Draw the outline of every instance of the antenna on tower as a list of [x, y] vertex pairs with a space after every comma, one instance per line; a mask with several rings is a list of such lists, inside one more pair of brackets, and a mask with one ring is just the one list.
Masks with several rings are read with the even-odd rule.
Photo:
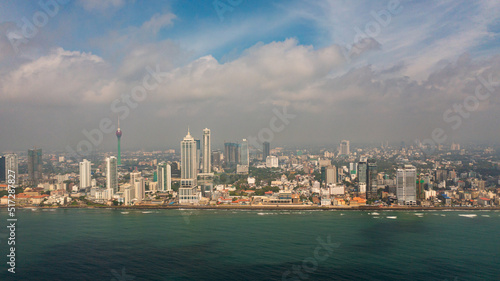
[[118, 115], [118, 128], [120, 128], [120, 122], [119, 124], [120, 119]]

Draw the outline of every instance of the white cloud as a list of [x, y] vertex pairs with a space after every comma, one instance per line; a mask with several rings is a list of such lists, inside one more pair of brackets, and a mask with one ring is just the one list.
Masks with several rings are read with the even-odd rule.
[[174, 14], [170, 13], [165, 13], [167, 14], [156, 14], [148, 21], [143, 24], [142, 27], [143, 30], [147, 30], [152, 32], [155, 34], [160, 30], [165, 27], [173, 25], [173, 20], [177, 18]]

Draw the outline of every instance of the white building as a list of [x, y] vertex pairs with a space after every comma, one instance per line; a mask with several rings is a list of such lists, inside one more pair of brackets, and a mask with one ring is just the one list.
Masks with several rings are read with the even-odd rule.
[[137, 201], [142, 201], [145, 197], [145, 179], [141, 177], [137, 177], [139, 178], [135, 178], [135, 182], [134, 186], [135, 188], [135, 199], [139, 200]]
[[199, 200], [198, 194], [197, 193], [196, 188], [193, 187], [189, 188], [190, 187], [185, 188], [181, 187], [180, 189], [179, 187], [179, 204], [198, 204]]
[[188, 129], [188, 133], [181, 143], [181, 187], [193, 187], [197, 185], [197, 153], [196, 142], [190, 134]]
[[132, 199], [134, 199], [135, 195], [135, 189], [133, 188], [126, 188], [123, 193], [124, 197], [124, 204], [127, 205], [132, 205]]
[[131, 172], [130, 175], [130, 184], [133, 185], [135, 184], [135, 181], [136, 179], [141, 177], [141, 173], [139, 172]]
[[117, 158], [113, 156], [106, 158], [106, 187], [113, 190], [113, 192], [117, 192], [118, 190], [118, 183], [117, 162]]
[[242, 165], [249, 166], [249, 152], [248, 141], [245, 139], [244, 138], [240, 147], [241, 150], [240, 155], [240, 164]]
[[337, 170], [335, 166], [329, 166], [327, 167], [326, 168], [326, 185], [334, 184], [337, 183]]
[[172, 190], [171, 185], [171, 165], [167, 163], [163, 162], [158, 165], [157, 170], [157, 174], [158, 190], [163, 192], [166, 191], [170, 191]]
[[84, 189], [88, 188], [92, 186], [91, 177], [91, 162], [85, 159], [83, 161], [79, 163], [80, 181], [80, 189]]
[[398, 204], [403, 205], [416, 205], [416, 168], [411, 165], [405, 165], [397, 169], [396, 174], [396, 193], [398, 201]]
[[266, 161], [266, 167], [269, 168], [275, 168], [279, 167], [279, 161], [277, 157], [276, 156], [270, 155], [271, 156], [267, 156]]
[[210, 129], [206, 128], [203, 131], [203, 150], [202, 155], [203, 159], [202, 164], [202, 172], [205, 173], [211, 173], [211, 136]]

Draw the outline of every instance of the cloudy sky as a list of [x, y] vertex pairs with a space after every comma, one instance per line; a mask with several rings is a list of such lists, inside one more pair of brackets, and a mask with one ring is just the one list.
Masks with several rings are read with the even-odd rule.
[[[74, 148], [87, 138], [83, 131], [97, 131], [102, 120], [121, 118], [122, 149], [177, 149], [189, 126], [193, 135], [200, 138], [204, 127], [212, 129], [213, 146], [218, 147], [225, 141], [238, 141], [274, 128], [273, 145], [336, 145], [343, 138], [355, 143], [373, 143], [382, 141], [409, 142], [431, 138], [434, 129], [441, 128], [450, 141], [500, 143], [499, 102], [500, 82], [500, 2], [496, 1], [327, 1], [265, 0], [174, 1], [88, 0], [60, 1], [44, 6], [35, 1], [1, 0], [0, 8], [0, 151], [23, 150], [35, 146], [50, 150], [64, 150], [68, 146]], [[113, 150], [117, 141], [113, 133], [103, 133], [103, 140], [95, 145], [100, 151]], [[295, 116], [283, 128], [275, 113], [284, 110]], [[155, 81], [149, 73], [159, 72]]]

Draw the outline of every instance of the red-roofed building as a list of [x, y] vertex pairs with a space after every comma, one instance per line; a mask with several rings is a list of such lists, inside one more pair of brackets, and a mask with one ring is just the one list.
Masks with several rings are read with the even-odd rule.
[[479, 197], [478, 200], [478, 204], [482, 206], [491, 206], [491, 200], [488, 198], [483, 197]]

